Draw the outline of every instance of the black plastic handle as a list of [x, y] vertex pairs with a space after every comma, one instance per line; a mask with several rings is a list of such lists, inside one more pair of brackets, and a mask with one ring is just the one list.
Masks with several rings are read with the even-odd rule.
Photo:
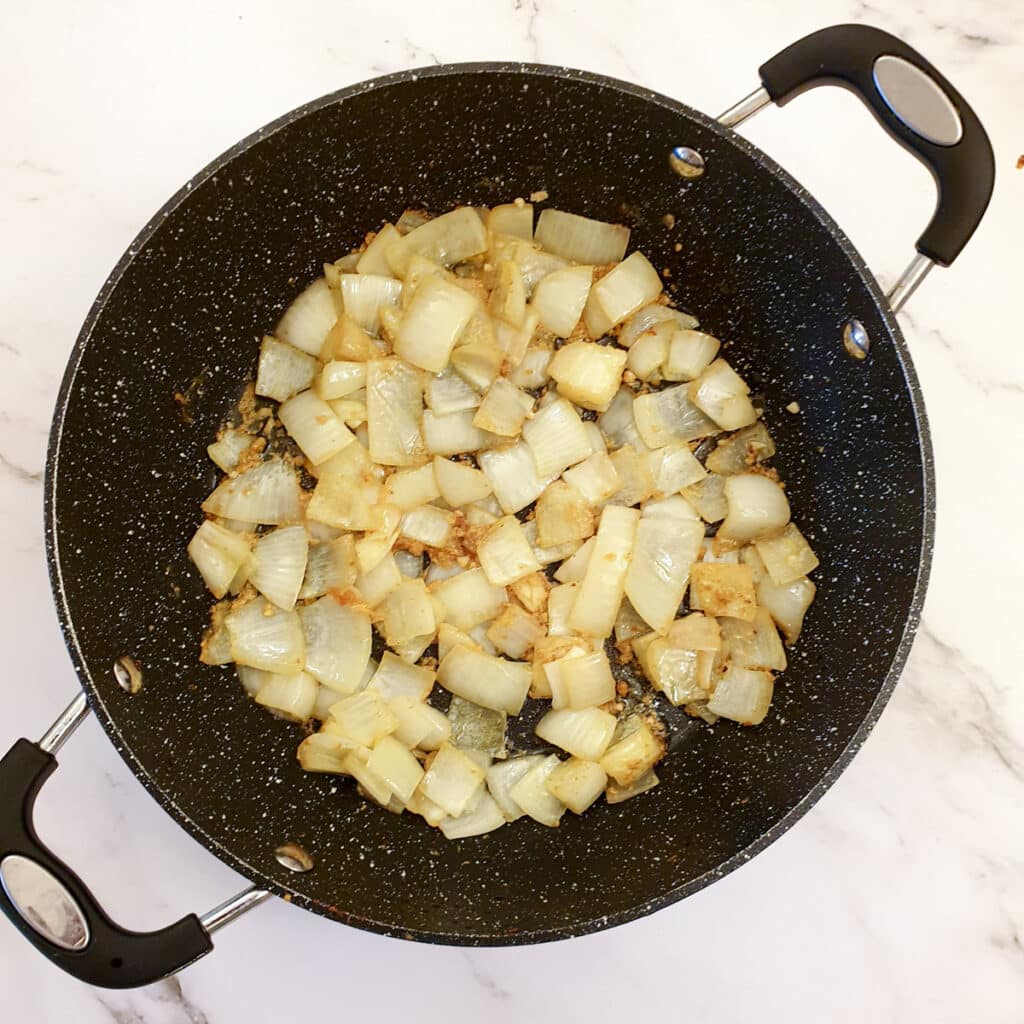
[[78, 908], [88, 928], [88, 940], [81, 949], [66, 949], [47, 938], [24, 918], [8, 892], [7, 879], [0, 888], [0, 908], [29, 941], [52, 962], [81, 981], [106, 988], [131, 988], [154, 982], [192, 963], [213, 949], [211, 939], [195, 915], [190, 915], [163, 929], [147, 933], [131, 932], [114, 923], [104, 912], [81, 879], [43, 845], [34, 831], [32, 816], [36, 795], [57, 766], [56, 758], [25, 739], [18, 740], [0, 762], [0, 876], [9, 857], [19, 855], [45, 870], [62, 885]]
[[[990, 141], [977, 116], [961, 95], [932, 65], [906, 43], [884, 31], [866, 25], [848, 24], [824, 28], [787, 47], [760, 67], [759, 72], [764, 88], [775, 103], [781, 106], [808, 89], [827, 84], [842, 86], [858, 95], [886, 131], [928, 167], [936, 182], [939, 197], [935, 213], [916, 246], [919, 253], [945, 267], [952, 263], [975, 231], [988, 205], [994, 185], [994, 157]], [[901, 58], [923, 72], [939, 88], [959, 115], [963, 132], [958, 142], [946, 146], [929, 140], [907, 125], [885, 100], [875, 76], [877, 60], [885, 56]]]

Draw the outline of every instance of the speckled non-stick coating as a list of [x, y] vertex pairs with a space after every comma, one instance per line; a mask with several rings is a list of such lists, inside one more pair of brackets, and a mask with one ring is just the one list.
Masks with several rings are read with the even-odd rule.
[[[861, 743], [894, 686], [916, 624], [930, 557], [933, 506], [930, 449], [921, 399], [903, 340], [875, 282], [845, 237], [811, 198], [757, 149], [690, 108], [633, 86], [577, 72], [536, 66], [467, 65], [392, 76], [346, 90], [296, 111], [236, 147], [189, 183], [142, 232], [103, 289], [75, 347], [56, 410], [47, 478], [47, 534], [55, 595], [69, 646], [94, 710], [127, 762], [167, 810], [227, 864], [297, 904], [363, 928], [417, 939], [470, 944], [538, 941], [587, 932], [637, 917], [691, 893], [747, 860], [796, 820], [833, 780]], [[765, 724], [751, 731], [727, 723], [687, 729], [659, 770], [663, 783], [652, 793], [614, 808], [602, 804], [552, 830], [524, 820], [485, 837], [450, 844], [412, 815], [395, 816], [366, 805], [343, 779], [302, 773], [294, 758], [299, 732], [248, 702], [231, 671], [200, 666], [196, 652], [210, 601], [184, 552], [215, 474], [204, 450], [254, 369], [258, 339], [326, 258], [337, 258], [359, 242], [363, 232], [417, 204], [439, 212], [458, 203], [497, 203], [544, 188], [552, 206], [633, 225], [632, 244], [672, 271], [673, 294], [729, 345], [725, 355], [766, 394], [766, 413], [797, 519], [821, 557], [818, 597]], [[841, 350], [840, 327], [851, 315], [862, 320], [874, 342], [870, 360], [857, 364]], [[707, 174], [685, 185], [669, 168], [666, 154], [677, 143], [700, 150]], [[295, 876], [277, 864], [272, 850], [285, 839], [299, 842], [317, 857], [315, 871]], [[121, 691], [110, 670], [124, 653], [140, 659], [145, 685], [136, 697]], [[172, 395], [199, 378], [194, 422], [182, 422]]]

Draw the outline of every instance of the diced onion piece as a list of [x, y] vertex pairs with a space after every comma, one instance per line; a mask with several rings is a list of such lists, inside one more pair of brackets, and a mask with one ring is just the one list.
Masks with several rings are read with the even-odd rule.
[[599, 505], [611, 497], [621, 488], [622, 484], [612, 460], [606, 453], [597, 451], [578, 465], [565, 471], [563, 479], [581, 493], [588, 502], [594, 505]]
[[245, 431], [226, 429], [218, 437], [216, 441], [207, 447], [208, 457], [225, 473], [230, 473], [235, 470], [242, 456], [252, 445], [256, 439]]
[[553, 209], [548, 207], [540, 213], [534, 237], [536, 242], [547, 251], [577, 263], [599, 265], [617, 263], [623, 259], [629, 242], [630, 229], [622, 225], [608, 223]]
[[555, 572], [554, 578], [563, 584], [580, 582], [584, 577], [596, 544], [596, 538], [591, 537], [576, 552], [563, 562]]
[[566, 807], [548, 790], [547, 783], [552, 774], [561, 762], [556, 754], [552, 754], [532, 765], [521, 778], [511, 785], [508, 791], [509, 798], [529, 816], [539, 823], [551, 827], [557, 827]]
[[601, 766], [618, 785], [626, 787], [646, 774], [663, 755], [665, 750], [664, 742], [654, 735], [647, 723], [640, 718], [635, 729], [608, 749], [606, 754], [600, 759]]
[[402, 536], [412, 541], [436, 548], [444, 548], [450, 540], [453, 526], [452, 513], [432, 505], [425, 505], [407, 512], [403, 517], [400, 530]]
[[311, 387], [317, 368], [316, 357], [266, 334], [261, 343], [255, 387], [255, 394], [281, 402]]
[[491, 584], [482, 568], [474, 568], [433, 585], [432, 592], [444, 604], [446, 621], [459, 629], [468, 631], [480, 623], [488, 621], [496, 616], [505, 604], [507, 597], [504, 587]]
[[685, 593], [691, 568], [702, 548], [704, 530], [702, 525], [664, 518], [641, 518], [636, 528], [635, 538], [625, 583], [625, 593], [636, 611], [656, 632], [664, 633], [672, 623]]
[[301, 623], [295, 611], [281, 611], [260, 597], [232, 610], [227, 617], [225, 624], [230, 637], [232, 658], [237, 664], [284, 674], [293, 674], [302, 670], [304, 665], [305, 647]]
[[365, 390], [360, 390], [348, 398], [329, 400], [328, 404], [336, 416], [349, 428], [358, 428], [367, 422], [367, 412], [365, 400]]
[[713, 336], [694, 330], [681, 330], [673, 332], [669, 340], [667, 357], [663, 365], [664, 375], [667, 380], [678, 381], [689, 381], [698, 377], [714, 359], [720, 347], [720, 341]]
[[400, 325], [395, 345], [395, 354], [409, 363], [432, 373], [440, 373], [447, 365], [455, 343], [477, 306], [475, 298], [458, 286], [440, 278], [431, 277], [418, 288]]
[[675, 444], [652, 450], [648, 458], [654, 479], [655, 496], [660, 498], [675, 494], [704, 478], [708, 474], [686, 444]]
[[510, 260], [500, 260], [496, 268], [488, 306], [490, 315], [507, 323], [514, 327], [520, 327], [523, 323], [526, 313], [526, 294], [521, 271], [518, 265]]
[[556, 480], [546, 488], [537, 503], [535, 516], [538, 543], [544, 547], [553, 547], [572, 542], [579, 543], [593, 535], [595, 528], [595, 520], [593, 508], [576, 488], [561, 480]]
[[310, 544], [308, 548], [306, 571], [303, 583], [298, 595], [300, 600], [320, 597], [332, 589], [341, 591], [354, 584], [357, 574], [354, 541], [350, 535], [345, 535], [336, 539]]
[[244, 689], [249, 696], [254, 698], [261, 688], [274, 673], [244, 665], [236, 665], [236, 670], [240, 681]]
[[343, 314], [325, 339], [319, 355], [322, 362], [339, 361], [357, 361], [364, 362], [377, 357], [380, 353], [373, 339], [349, 316]]
[[447, 839], [454, 840], [479, 836], [495, 830], [506, 823], [503, 813], [491, 796], [486, 791], [480, 793], [471, 809], [456, 817], [446, 816], [439, 824], [440, 829]]
[[481, 395], [450, 367], [439, 374], [429, 378], [424, 392], [427, 404], [433, 414], [441, 416], [477, 408], [481, 402]]
[[547, 566], [555, 562], [559, 562], [575, 553], [582, 542], [578, 539], [569, 541], [552, 547], [547, 547], [540, 545], [537, 539], [537, 525], [536, 520], [529, 520], [523, 526], [523, 531], [533, 551], [534, 556], [541, 566]]
[[539, 612], [546, 606], [549, 584], [543, 573], [539, 572], [532, 574], [517, 581], [511, 587], [513, 593], [523, 606], [530, 612]]
[[471, 207], [459, 207], [445, 214], [427, 221], [390, 245], [386, 252], [387, 261], [398, 276], [403, 277], [414, 254], [419, 254], [445, 266], [450, 267], [487, 250], [487, 235], [483, 222]]
[[356, 589], [363, 599], [368, 607], [375, 608], [402, 582], [402, 577], [395, 562], [393, 555], [389, 554], [384, 557], [373, 569], [358, 576], [356, 582]]
[[467, 633], [448, 622], [441, 622], [438, 632], [438, 662], [442, 661], [453, 648], [461, 645], [473, 650], [482, 650], [481, 646]]
[[565, 658], [559, 662], [561, 686], [565, 702], [563, 706], [573, 709], [578, 709], [602, 705], [616, 698], [615, 683], [605, 651], [601, 650], [582, 655]]
[[543, 278], [537, 285], [532, 295], [531, 306], [536, 312], [542, 325], [555, 336], [565, 338], [571, 334], [579, 322], [588, 299], [593, 277], [593, 266], [575, 266], [556, 270]]
[[366, 763], [367, 769], [384, 781], [392, 792], [403, 804], [408, 801], [424, 776], [424, 772], [415, 756], [400, 742], [392, 736], [385, 736], [376, 743]]
[[463, 463], [452, 461], [439, 456], [434, 458], [433, 471], [441, 496], [448, 505], [458, 508], [488, 497], [492, 492], [491, 483], [482, 471]]
[[585, 341], [575, 341], [562, 346], [556, 353], [549, 367], [550, 376], [557, 382], [559, 393], [572, 402], [584, 408], [601, 412], [607, 410], [618, 390], [628, 354], [620, 349]]
[[690, 441], [716, 432], [718, 428], [689, 398], [686, 385], [679, 385], [636, 396], [633, 403], [633, 413], [637, 429], [646, 446], [650, 448], [659, 448], [670, 444]]
[[534, 644], [544, 633], [544, 629], [535, 617], [516, 604], [508, 604], [487, 629], [487, 636], [499, 652], [515, 660], [523, 660], [531, 652]]
[[649, 518], [662, 517], [698, 523], [702, 521], [700, 516], [691, 504], [682, 495], [674, 495], [670, 497], [649, 501], [644, 506], [642, 512], [643, 517]]
[[402, 466], [422, 464], [428, 458], [420, 427], [422, 412], [422, 393], [419, 375], [404, 363], [396, 359], [377, 359], [367, 362], [367, 405], [370, 455], [373, 461], [380, 464]]
[[355, 549], [358, 572], [365, 573], [371, 571], [385, 556], [389, 554], [398, 538], [403, 515], [402, 511], [398, 506], [389, 504], [378, 504], [371, 509], [372, 526], [355, 544]]
[[377, 692], [365, 690], [341, 699], [330, 707], [330, 719], [324, 731], [335, 731], [357, 743], [370, 748], [381, 739], [398, 729], [398, 719]]
[[766, 609], [758, 607], [752, 622], [725, 618], [721, 619], [721, 633], [730, 664], [750, 669], [783, 671], [787, 666], [785, 651], [770, 612]]
[[[744, 542], [776, 535], [790, 520], [790, 507], [784, 491], [778, 483], [766, 476], [755, 473], [741, 473], [725, 478], [724, 493], [728, 508], [728, 513], [721, 525], [717, 536], [723, 539]], [[792, 578], [805, 574], [806, 570], [802, 569], [793, 573]]]
[[621, 786], [614, 781], [610, 781], [606, 790], [606, 800], [609, 805], [614, 805], [649, 791], [660, 783], [652, 768], [628, 786]]
[[804, 617], [815, 597], [816, 586], [809, 578], [803, 577], [781, 586], [774, 584], [767, 575], [757, 584], [757, 603], [768, 611], [782, 632], [788, 645], [793, 646], [797, 641], [801, 631]]
[[366, 380], [366, 366], [365, 362], [339, 360], [328, 362], [323, 368], [316, 380], [315, 390], [318, 396], [325, 401], [339, 399], [365, 388]]
[[358, 273], [382, 276], [392, 276], [392, 271], [385, 255], [389, 247], [395, 242], [399, 240], [402, 236], [395, 226], [389, 223], [385, 223], [357, 259], [355, 267]]
[[495, 321], [494, 328], [496, 345], [503, 354], [502, 365], [506, 371], [519, 365], [535, 336], [539, 322], [536, 312], [528, 308], [521, 325], [515, 327], [504, 321]]
[[662, 290], [662, 281], [656, 270], [641, 252], [635, 251], [592, 286], [583, 317], [589, 334], [594, 339], [598, 339], [639, 309], [659, 296]]
[[447, 456], [475, 451], [488, 446], [488, 434], [474, 425], [474, 411], [470, 410], [438, 416], [427, 410], [423, 415], [423, 434], [426, 451], [433, 455]]
[[402, 308], [408, 308], [413, 298], [419, 290], [420, 286], [430, 279], [434, 278], [454, 283], [455, 279], [453, 274], [436, 262], [424, 256], [417, 254], [411, 258], [404, 276], [404, 285], [401, 298], [401, 304]]
[[516, 203], [502, 204], [491, 208], [487, 223], [487, 227], [492, 238], [501, 237], [513, 237], [531, 241], [533, 237], [533, 205], [520, 201]]
[[406, 512], [430, 503], [442, 496], [435, 475], [434, 467], [429, 463], [419, 468], [407, 470], [399, 470], [390, 475], [384, 483], [381, 494], [381, 501], [398, 507]]
[[250, 542], [248, 537], [232, 531], [207, 519], [200, 526], [188, 545], [188, 554], [198, 569], [209, 590], [219, 599], [225, 595], [237, 573], [248, 563], [250, 554]]
[[598, 426], [608, 441], [608, 448], [612, 449], [628, 444], [637, 450], [646, 450], [647, 446], [642, 439], [636, 425], [633, 408], [634, 394], [629, 387], [621, 387], [613, 398], [607, 409], [598, 419]]
[[490, 755], [503, 757], [506, 753], [506, 740], [507, 716], [505, 712], [486, 708], [453, 694], [449, 708], [448, 717], [452, 730], [452, 743], [459, 748], [467, 751], [472, 750]]
[[735, 430], [755, 422], [757, 415], [749, 398], [749, 389], [746, 384], [724, 359], [716, 359], [688, 387], [688, 396], [694, 405], [725, 430]]
[[705, 700], [709, 697], [707, 682], [710, 676], [712, 654], [674, 647], [665, 638], [657, 637], [643, 649], [640, 660], [644, 673], [654, 688], [661, 691], [673, 705], [680, 706], [696, 700]]
[[253, 551], [252, 566], [249, 576], [250, 581], [268, 600], [281, 609], [288, 610], [294, 607], [305, 576], [307, 561], [308, 539], [304, 526], [281, 527], [258, 538]]
[[[819, 560], [797, 527], [790, 523], [776, 536], [758, 538], [754, 543], [757, 550], [773, 583], [778, 586], [785, 586], [812, 571], [819, 565]], [[729, 481], [739, 478], [733, 477]]]
[[647, 501], [655, 492], [655, 479], [647, 455], [635, 450], [632, 445], [627, 444], [612, 452], [609, 457], [620, 483], [619, 489], [608, 499], [610, 504], [630, 506]]
[[669, 351], [669, 343], [665, 332], [650, 331], [640, 336], [628, 351], [626, 366], [640, 381], [659, 381], [663, 375], [663, 366], [667, 362]]
[[[342, 737], [321, 733], [315, 733], [305, 737], [298, 747], [297, 758], [304, 771], [340, 774], [348, 774], [347, 756], [354, 748], [354, 744]], [[317, 717], [315, 706], [313, 717]]]
[[558, 476], [564, 470], [588, 457], [593, 452], [587, 430], [572, 404], [563, 397], [540, 409], [523, 427], [523, 437], [533, 457], [537, 474], [541, 478]]
[[357, 324], [371, 334], [377, 334], [380, 328], [382, 308], [397, 307], [402, 293], [402, 283], [391, 277], [366, 274], [343, 274], [340, 278], [340, 289], [345, 313]]
[[486, 776], [487, 789], [501, 811], [506, 821], [513, 821], [523, 816], [525, 812], [511, 796], [511, 788], [534, 767], [545, 759], [543, 755], [526, 755], [503, 761], [496, 762], [487, 769]]
[[424, 795], [421, 790], [417, 788], [407, 805], [407, 809], [411, 812], [421, 816], [431, 827], [438, 827], [442, 821], [449, 817], [444, 810]]
[[605, 790], [607, 782], [607, 774], [600, 764], [573, 757], [557, 766], [548, 778], [546, 784], [548, 791], [561, 803], [577, 814], [583, 814], [600, 796]]
[[312, 283], [293, 301], [280, 320], [274, 332], [277, 338], [313, 356], [319, 355], [325, 339], [337, 321], [339, 314], [332, 291], [324, 278], [319, 278]]
[[529, 665], [508, 661], [457, 645], [447, 655], [438, 667], [438, 680], [447, 690], [484, 707], [516, 715], [520, 713], [530, 685], [531, 670]]
[[763, 423], [759, 421], [718, 442], [718, 446], [710, 452], [706, 460], [706, 465], [708, 470], [722, 476], [726, 476], [744, 472], [775, 454], [775, 445]]
[[508, 239], [496, 246], [493, 254], [495, 259], [509, 259], [515, 262], [520, 268], [527, 296], [530, 297], [538, 283], [549, 274], [567, 266], [567, 260], [544, 251], [534, 243], [519, 239]]
[[486, 391], [497, 376], [504, 360], [503, 352], [493, 340], [480, 340], [462, 344], [452, 352], [450, 362], [451, 368], [473, 388], [480, 392]]
[[447, 742], [442, 744], [434, 756], [420, 784], [420, 792], [445, 810], [448, 815], [457, 817], [467, 810], [483, 785], [485, 771], [463, 752]]
[[614, 627], [614, 635], [616, 642], [631, 641], [638, 637], [649, 633], [649, 626], [637, 613], [628, 600], [624, 599], [621, 604]]
[[746, 725], [758, 725], [763, 721], [768, 711], [773, 693], [773, 677], [771, 672], [748, 669], [732, 664], [718, 681], [713, 694], [707, 706], [712, 713]]
[[532, 347], [527, 350], [521, 362], [511, 373], [507, 379], [518, 388], [531, 389], [538, 389], [544, 386], [549, 379], [548, 369], [554, 353], [549, 347]]
[[[394, 646], [426, 634], [433, 634], [436, 628], [434, 609], [430, 596], [422, 579], [404, 579], [387, 597], [382, 605], [383, 619], [383, 631], [387, 644]], [[384, 667], [383, 659], [378, 674]]]
[[694, 317], [659, 303], [654, 303], [645, 306], [629, 317], [623, 325], [616, 338], [617, 343], [624, 348], [630, 348], [642, 337], [648, 334], [665, 335], [669, 337], [676, 331], [696, 328], [699, 324]]
[[756, 607], [752, 573], [750, 566], [700, 562], [691, 568], [691, 581], [692, 601], [707, 614], [715, 617], [724, 616], [751, 621], [754, 616]]
[[553, 636], [565, 636], [572, 635], [573, 631], [569, 626], [569, 618], [578, 593], [578, 582], [569, 582], [551, 588], [548, 597], [548, 635]]
[[598, 637], [607, 636], [611, 633], [622, 597], [639, 515], [635, 510], [609, 505], [603, 510], [596, 538], [596, 542], [570, 618], [570, 626], [580, 633]]
[[299, 481], [294, 468], [283, 459], [274, 457], [261, 463], [233, 478], [225, 478], [201, 506], [209, 514], [253, 524], [276, 525], [297, 521], [301, 515]]
[[508, 447], [481, 453], [478, 458], [479, 465], [491, 483], [494, 493], [504, 512], [514, 514], [536, 500], [558, 474], [539, 475], [531, 450], [522, 440]]
[[520, 390], [506, 379], [499, 377], [494, 381], [476, 412], [472, 421], [474, 427], [507, 437], [516, 437], [520, 432], [523, 422], [533, 411], [534, 400], [531, 396]]
[[294, 674], [270, 674], [256, 695], [256, 702], [283, 717], [296, 722], [305, 722], [312, 716], [318, 690], [317, 682], [307, 672], [299, 672]]
[[701, 480], [683, 490], [682, 495], [698, 513], [705, 522], [711, 523], [722, 521], [728, 512], [728, 504], [725, 497], [725, 478], [719, 477], [713, 474], [709, 474]]
[[369, 614], [360, 609], [341, 605], [332, 597], [325, 597], [301, 608], [299, 614], [304, 633], [306, 653], [305, 658], [305, 669], [321, 684], [340, 694], [352, 694], [359, 688], [370, 660], [372, 638]]
[[401, 811], [402, 803], [396, 799], [388, 784], [366, 766], [370, 751], [363, 749], [357, 749], [349, 752], [345, 757], [344, 763], [349, 774], [358, 782], [361, 792], [367, 797], [388, 810]]
[[668, 631], [667, 638], [670, 645], [677, 648], [698, 651], [718, 651], [721, 646], [721, 633], [717, 620], [698, 612], [694, 612], [674, 622]]
[[[226, 618], [230, 608], [230, 601], [221, 601], [213, 606], [210, 611], [210, 625], [205, 632], [201, 644], [200, 661], [205, 664], [218, 666], [232, 663], [230, 639], [226, 626]], [[130, 670], [129, 664], [125, 664], [126, 669]]]
[[317, 467], [318, 481], [306, 510], [307, 519], [336, 527], [351, 530], [371, 530], [378, 522], [373, 510], [380, 497], [381, 489], [366, 451], [360, 443], [351, 443], [327, 463]]
[[314, 466], [324, 463], [354, 441], [354, 436], [328, 405], [312, 391], [305, 391], [282, 403], [278, 414], [282, 424], [299, 447]]
[[615, 730], [616, 720], [614, 716], [594, 706], [578, 710], [561, 709], [547, 712], [537, 724], [535, 731], [538, 737], [584, 760], [599, 761], [607, 750]]
[[395, 716], [399, 723], [394, 735], [397, 740], [411, 748], [415, 747], [424, 750], [436, 750], [451, 737], [451, 727], [446, 716], [440, 711], [414, 698], [406, 696], [399, 696], [388, 700], [388, 707]]

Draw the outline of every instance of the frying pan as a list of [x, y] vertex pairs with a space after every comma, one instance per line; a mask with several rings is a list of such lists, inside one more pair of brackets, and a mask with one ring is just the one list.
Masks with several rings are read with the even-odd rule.
[[[0, 905], [26, 938], [57, 965], [90, 984], [130, 988], [174, 972], [212, 949], [210, 933], [271, 894], [356, 927], [411, 939], [466, 945], [540, 942], [610, 927], [675, 902], [741, 865], [784, 832], [818, 799], [856, 752], [887, 701], [908, 653], [924, 594], [933, 538], [934, 496], [929, 434], [918, 384], [894, 313], [932, 265], [951, 263], [981, 220], [994, 183], [992, 148], [973, 111], [942, 76], [906, 44], [877, 29], [851, 25], [822, 29], [762, 65], [759, 89], [716, 121], [661, 95], [598, 75], [538, 65], [486, 64], [443, 66], [376, 79], [312, 102], [241, 142], [186, 184], [139, 234], [102, 289], [75, 345], [57, 402], [46, 468], [46, 538], [57, 610], [83, 691], [38, 743], [19, 739], [0, 763]], [[209, 601], [184, 552], [214, 478], [204, 450], [254, 370], [255, 340], [318, 271], [318, 261], [358, 245], [363, 231], [413, 206], [440, 212], [458, 203], [493, 204], [542, 188], [559, 208], [632, 225], [633, 244], [671, 272], [670, 293], [716, 335], [734, 341], [727, 355], [762, 395], [792, 502], [822, 561], [818, 595], [766, 722], [755, 731], [695, 724], [676, 728], [659, 788], [641, 798], [567, 819], [557, 831], [526, 822], [468, 842], [447, 843], [414, 816], [377, 813], [337, 778], [304, 773], [295, 760], [296, 731], [249, 702], [231, 675], [196, 659]], [[63, 741], [91, 709], [130, 768], [172, 817], [254, 885], [201, 918], [191, 915], [156, 933], [131, 933], [110, 920], [78, 877], [39, 842], [31, 807]], [[756, 110], [826, 82], [852, 89], [888, 132], [931, 168], [939, 201], [911, 264], [888, 301], [847, 238], [805, 189], [731, 129]], [[141, 688], [123, 670], [125, 656], [141, 665]], [[782, 411], [799, 397], [800, 416]]]

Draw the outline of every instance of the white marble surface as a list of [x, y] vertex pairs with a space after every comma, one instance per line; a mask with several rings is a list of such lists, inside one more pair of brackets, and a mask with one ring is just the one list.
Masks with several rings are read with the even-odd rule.
[[[38, 0], [5, 9], [0, 85], [0, 547], [4, 563], [0, 640], [5, 655], [1, 741], [40, 733], [74, 692], [75, 680], [52, 610], [43, 552], [41, 479], [49, 419], [66, 356], [99, 284], [144, 221], [188, 176], [239, 137], [307, 99], [372, 75], [435, 61], [522, 59], [575, 65], [638, 81], [714, 113], [754, 88], [756, 65], [793, 39], [828, 22], [868, 21], [905, 36], [959, 84], [989, 129], [997, 154], [998, 188], [988, 217], [954, 271], [933, 274], [902, 319], [925, 391], [934, 434], [939, 492], [937, 551], [922, 630], [893, 701], [852, 767], [801, 823], [753, 863], [680, 905], [611, 932], [552, 946], [474, 951], [412, 945], [345, 929], [275, 901], [220, 935], [216, 953], [172, 981], [130, 994], [90, 990], [51, 968], [0, 921], [0, 983], [6, 1020], [191, 1024], [282, 1019], [295, 1010], [324, 1018], [521, 1021], [609, 1019], [614, 1012], [703, 1021], [1020, 1021], [1024, 1016], [1024, 702], [1017, 647], [1024, 604], [1019, 546], [1020, 434], [1024, 426], [1024, 347], [1020, 341], [1024, 176], [1014, 165], [1024, 149], [1024, 8], [1014, 0], [936, 0], [917, 7], [892, 0], [666, 5], [655, 0], [540, 0], [347, 3], [147, 3]], [[206, 909], [239, 887], [239, 879], [191, 840], [150, 800], [91, 720], [71, 742], [37, 810], [41, 833], [78, 868], [116, 917], [132, 927], [154, 927], [185, 911]], [[767, 111], [744, 130], [819, 195], [885, 282], [901, 269], [934, 202], [930, 181], [910, 157], [887, 142], [851, 96], [821, 90], [782, 111]]]

